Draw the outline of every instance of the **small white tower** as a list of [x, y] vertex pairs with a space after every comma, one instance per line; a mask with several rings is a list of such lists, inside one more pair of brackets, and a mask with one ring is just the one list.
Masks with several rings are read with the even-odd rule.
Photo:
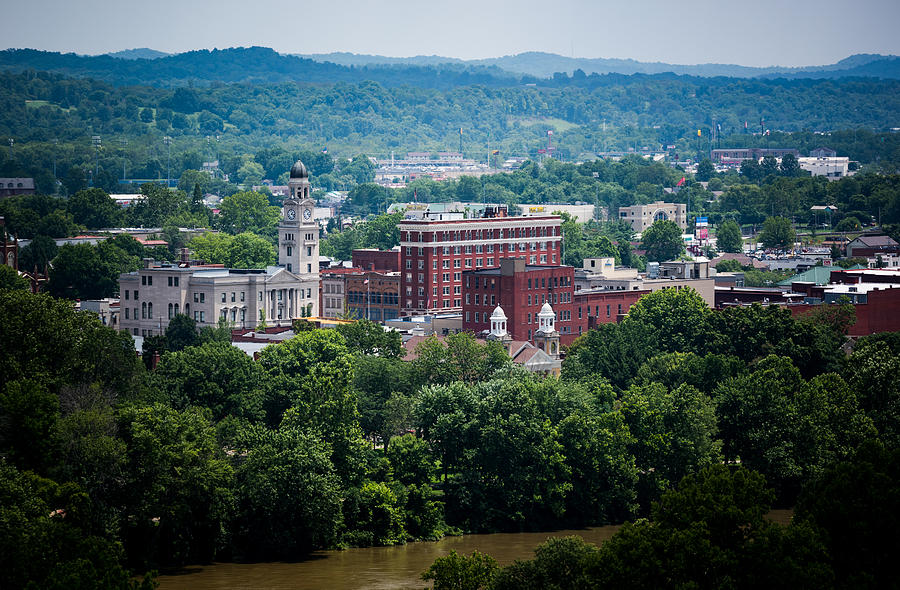
[[498, 305], [495, 309], [490, 317], [490, 323], [491, 327], [490, 332], [487, 336], [487, 340], [499, 341], [509, 354], [512, 338], [507, 329], [507, 317], [502, 308]]
[[507, 321], [508, 319], [501, 307], [497, 306], [490, 317], [490, 335], [498, 339], [502, 339], [507, 333]]
[[559, 354], [559, 334], [555, 329], [555, 313], [549, 303], [545, 303], [542, 307], [538, 315], [538, 320], [539, 326], [534, 336], [535, 344], [551, 357], [556, 358]]

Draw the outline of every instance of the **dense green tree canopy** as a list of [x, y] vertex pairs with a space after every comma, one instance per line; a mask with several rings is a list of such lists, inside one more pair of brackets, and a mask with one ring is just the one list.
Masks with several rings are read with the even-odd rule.
[[682, 231], [675, 222], [668, 220], [658, 220], [643, 232], [641, 239], [641, 246], [646, 252], [647, 260], [661, 262], [676, 259], [684, 253], [684, 243], [682, 239]]
[[741, 229], [735, 221], [730, 219], [722, 222], [716, 231], [716, 247], [721, 252], [728, 252], [739, 253], [743, 251], [743, 242], [741, 234]]
[[783, 217], [768, 217], [763, 224], [763, 229], [759, 237], [761, 243], [764, 247], [783, 250], [792, 248], [796, 239], [796, 235], [790, 220]]
[[269, 205], [268, 199], [260, 193], [248, 192], [241, 192], [224, 198], [221, 205], [221, 211], [219, 221], [220, 226], [225, 232], [235, 235], [247, 232], [268, 236], [273, 234], [280, 215], [278, 208]]

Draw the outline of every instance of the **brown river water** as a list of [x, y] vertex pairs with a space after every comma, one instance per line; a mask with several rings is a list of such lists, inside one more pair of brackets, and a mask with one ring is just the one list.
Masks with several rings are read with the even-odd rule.
[[[535, 533], [501, 533], [448, 537], [436, 542], [418, 542], [400, 546], [360, 548], [337, 551], [319, 551], [306, 561], [291, 563], [273, 562], [248, 564], [222, 563], [200, 566], [188, 566], [178, 573], [159, 576], [160, 590], [244, 590], [281, 589], [304, 590], [400, 590], [425, 588], [430, 585], [420, 578], [435, 559], [455, 550], [461, 554], [470, 554], [475, 550], [491, 555], [502, 565], [507, 565], [518, 559], [531, 559], [534, 555], [534, 549], [550, 537], [576, 535], [583, 537], [586, 541], [599, 545], [611, 537], [619, 529], [620, 524], [593, 528]], [[793, 512], [789, 510], [774, 510], [768, 516], [778, 523], [787, 524]]]

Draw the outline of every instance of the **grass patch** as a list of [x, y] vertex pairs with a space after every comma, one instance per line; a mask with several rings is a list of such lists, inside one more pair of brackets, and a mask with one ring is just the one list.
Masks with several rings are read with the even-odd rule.
[[509, 123], [517, 122], [523, 126], [532, 126], [536, 125], [549, 126], [556, 132], [564, 132], [579, 127], [579, 125], [558, 118], [542, 117], [508, 117]]

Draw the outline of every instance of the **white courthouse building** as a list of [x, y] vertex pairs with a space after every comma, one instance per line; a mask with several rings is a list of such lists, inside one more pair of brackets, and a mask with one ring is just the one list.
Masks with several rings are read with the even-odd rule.
[[289, 325], [294, 318], [317, 316], [319, 312], [319, 228], [313, 217], [314, 202], [309, 198], [310, 189], [306, 167], [299, 160], [291, 169], [288, 197], [284, 201], [281, 221], [279, 225], [278, 265], [260, 269], [233, 269], [207, 265], [192, 265], [187, 261], [155, 264], [149, 259], [139, 271], [120, 275], [120, 327], [135, 336], [151, 336], [163, 333], [173, 317], [180, 313], [196, 319], [198, 326], [215, 326], [221, 317], [236, 328], [253, 328], [259, 325], [264, 317], [267, 325]]

